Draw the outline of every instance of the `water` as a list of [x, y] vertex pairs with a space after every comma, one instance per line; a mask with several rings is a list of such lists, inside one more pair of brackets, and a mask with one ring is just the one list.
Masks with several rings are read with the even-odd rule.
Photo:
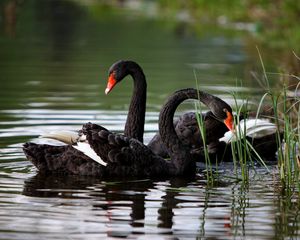
[[[219, 170], [220, 179], [212, 186], [207, 183], [204, 175], [199, 174], [193, 179], [172, 178], [168, 179], [101, 179], [73, 176], [42, 176], [25, 158], [21, 148], [23, 143], [30, 140], [39, 141], [36, 137], [51, 130], [77, 130], [87, 121], [96, 122], [113, 131], [122, 132], [132, 89], [131, 79], [125, 80], [108, 96], [104, 94], [109, 66], [118, 59], [134, 59], [143, 67], [148, 81], [148, 90], [145, 141], [149, 141], [157, 130], [158, 111], [167, 96], [176, 89], [196, 86], [195, 74], [202, 89], [218, 95], [230, 103], [234, 102], [228, 91], [234, 91], [255, 101], [263, 91], [249, 75], [249, 70], [257, 64], [246, 50], [246, 46], [239, 34], [230, 37], [221, 30], [206, 32], [197, 37], [184, 25], [142, 14], [138, 11], [93, 4], [82, 5], [76, 1], [8, 1], [1, 3], [3, 27], [0, 38], [0, 195], [0, 239], [96, 239], [103, 238], [156, 239], [189, 239], [202, 238], [225, 239], [271, 239], [296, 238], [299, 234], [299, 200], [297, 194], [290, 196], [282, 195], [275, 165], [270, 167], [271, 175], [262, 167], [256, 167], [257, 173], [251, 171], [250, 186], [245, 186], [228, 177], [232, 175], [232, 164]], [[194, 108], [193, 104], [185, 104], [177, 113]]]

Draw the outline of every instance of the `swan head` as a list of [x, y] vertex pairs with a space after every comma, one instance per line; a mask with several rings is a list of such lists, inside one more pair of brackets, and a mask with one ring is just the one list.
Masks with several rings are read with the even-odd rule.
[[108, 94], [114, 87], [117, 83], [121, 81], [128, 75], [132, 75], [137, 71], [142, 71], [139, 65], [133, 61], [121, 60], [119, 61], [118, 61], [111, 66], [109, 70], [109, 75], [106, 89], [105, 90], [105, 94]]
[[234, 128], [234, 120], [232, 112], [232, 108], [224, 101], [218, 97], [202, 91], [199, 91], [199, 93], [200, 101], [206, 105], [210, 110], [213, 114], [216, 119], [225, 124], [228, 129], [232, 131]]
[[129, 74], [127, 66], [128, 66], [128, 61], [125, 61], [122, 60], [118, 61], [111, 66], [109, 70], [109, 75], [106, 89], [105, 90], [105, 94], [107, 94], [113, 89], [116, 84], [122, 80], [125, 76]]
[[215, 117], [220, 121], [224, 123], [229, 130], [232, 131], [234, 128], [234, 118], [233, 116], [231, 107], [225, 102], [222, 100], [214, 96], [213, 95], [213, 99], [207, 104], [210, 109]]

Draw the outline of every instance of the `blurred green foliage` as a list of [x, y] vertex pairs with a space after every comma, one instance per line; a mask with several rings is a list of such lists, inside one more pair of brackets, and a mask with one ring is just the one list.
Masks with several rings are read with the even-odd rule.
[[[278, 0], [274, 1], [260, 0], [250, 0], [246, 1], [236, 0], [214, 0], [210, 1], [202, 0], [191, 0], [187, 1], [183, 0], [158, 0], [162, 14], [171, 15], [175, 15], [186, 11], [192, 18], [196, 28], [201, 28], [203, 24], [220, 24], [226, 27], [235, 26], [234, 23], [249, 23], [253, 24], [253, 28], [251, 30], [255, 39], [264, 49], [281, 51], [283, 57], [279, 61], [288, 61], [290, 66], [290, 60], [286, 60], [288, 54], [291, 56], [293, 51], [299, 56], [300, 54], [300, 23], [300, 1], [292, 0]], [[292, 70], [288, 69], [289, 72], [296, 72], [300, 70], [299, 63]], [[281, 65], [286, 65], [283, 63], [277, 63]]]
[[233, 0], [214, 0], [210, 1], [202, 0], [191, 0], [187, 1], [183, 0], [158, 0], [162, 10], [166, 13], [174, 13], [185, 10], [189, 12], [194, 19], [199, 20], [205, 20], [211, 23], [216, 23], [219, 17], [226, 17], [228, 21], [237, 22], [237, 21], [244, 22], [251, 22], [259, 26], [256, 30], [261, 37], [267, 39], [271, 37], [273, 41], [269, 43], [276, 45], [276, 44], [280, 45], [280, 42], [288, 40], [291, 45], [299, 48], [300, 32], [300, 27], [299, 23], [300, 17], [300, 1], [290, 0], [278, 0], [274, 1], [260, 0], [251, 0], [247, 1]]

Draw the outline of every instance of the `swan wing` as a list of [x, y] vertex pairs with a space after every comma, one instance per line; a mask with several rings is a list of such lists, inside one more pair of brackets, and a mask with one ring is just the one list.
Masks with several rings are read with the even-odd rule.
[[230, 131], [226, 132], [223, 137], [219, 139], [219, 141], [223, 141], [227, 143], [240, 140], [241, 139], [245, 136], [244, 131], [245, 129], [246, 131], [246, 135], [247, 137], [258, 138], [263, 137], [267, 135], [273, 134], [275, 133], [277, 129], [276, 125], [265, 120], [259, 119], [247, 119], [246, 121], [242, 120], [236, 127], [234, 132]]
[[223, 137], [218, 140], [221, 142], [225, 142], [227, 144], [233, 141], [236, 141], [236, 137], [234, 133], [231, 131], [229, 131], [225, 133]]

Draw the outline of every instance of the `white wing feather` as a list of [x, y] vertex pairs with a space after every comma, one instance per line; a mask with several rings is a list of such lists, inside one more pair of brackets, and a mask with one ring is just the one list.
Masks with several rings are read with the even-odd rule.
[[240, 140], [241, 139], [245, 136], [244, 130], [246, 130], [246, 136], [254, 138], [258, 138], [275, 133], [277, 129], [275, 124], [269, 122], [265, 120], [259, 119], [249, 119], [245, 120], [241, 120], [240, 122], [235, 128], [234, 132], [230, 131], [226, 132], [223, 137], [219, 139], [219, 141], [223, 141], [227, 143]]
[[66, 131], [51, 131], [53, 132], [46, 133], [40, 136], [40, 138], [48, 138], [57, 140], [63, 142], [67, 144], [73, 144], [79, 141], [80, 135], [79, 137], [78, 132]]
[[102, 160], [90, 146], [88, 143], [84, 142], [78, 142], [77, 145], [73, 145], [74, 148], [80, 151], [93, 160], [104, 166], [105, 166], [108, 164]]

